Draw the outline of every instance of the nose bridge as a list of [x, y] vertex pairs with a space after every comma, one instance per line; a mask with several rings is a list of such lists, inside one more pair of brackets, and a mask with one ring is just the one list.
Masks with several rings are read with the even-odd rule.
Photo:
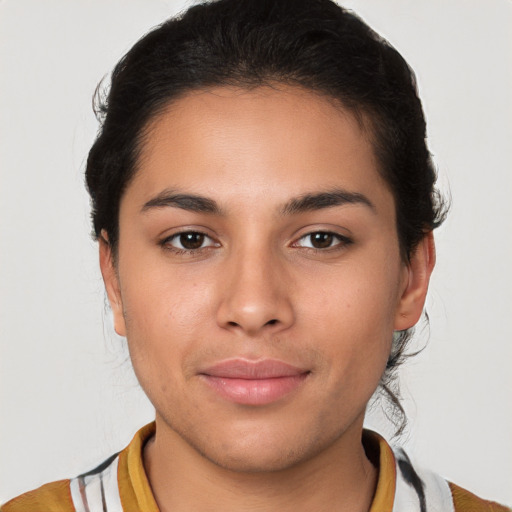
[[288, 288], [286, 284], [286, 272], [283, 267], [283, 263], [277, 251], [273, 250], [270, 243], [264, 243], [260, 241], [255, 243], [248, 242], [235, 246], [226, 263], [228, 276], [225, 281], [218, 313], [218, 320], [223, 327], [241, 330], [250, 335], [256, 335], [262, 330], [280, 330], [290, 325], [293, 321], [293, 311]]

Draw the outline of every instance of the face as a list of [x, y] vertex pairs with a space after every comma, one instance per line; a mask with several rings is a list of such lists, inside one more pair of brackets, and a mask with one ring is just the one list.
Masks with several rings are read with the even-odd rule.
[[150, 125], [136, 174], [121, 200], [118, 257], [114, 267], [108, 245], [101, 244], [101, 264], [118, 334], [127, 336], [133, 366], [141, 384], [157, 411], [157, 429], [175, 435], [215, 464], [237, 470], [261, 471], [287, 468], [333, 447], [352, 432], [360, 436], [366, 404], [376, 388], [388, 358], [393, 332], [413, 326], [421, 313], [432, 264], [432, 243], [422, 243], [407, 265], [400, 258], [393, 196], [381, 177], [368, 135], [349, 112], [313, 93], [294, 87], [246, 89], [222, 88], [192, 93], [175, 102]]

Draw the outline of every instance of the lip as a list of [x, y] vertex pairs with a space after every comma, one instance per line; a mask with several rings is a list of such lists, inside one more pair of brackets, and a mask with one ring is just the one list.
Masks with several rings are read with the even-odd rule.
[[265, 405], [275, 402], [288, 395], [300, 387], [310, 372], [278, 360], [270, 359], [255, 361], [240, 359], [231, 359], [216, 364], [201, 371], [200, 375], [207, 384], [223, 398], [235, 403], [247, 405]]

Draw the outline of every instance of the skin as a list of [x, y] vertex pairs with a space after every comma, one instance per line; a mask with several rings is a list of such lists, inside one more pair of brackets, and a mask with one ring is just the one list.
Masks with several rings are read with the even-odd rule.
[[[365, 408], [382, 375], [389, 354], [393, 332], [414, 326], [421, 314], [434, 261], [433, 237], [427, 234], [407, 263], [400, 258], [393, 196], [380, 175], [368, 133], [347, 110], [310, 91], [285, 86], [254, 89], [218, 88], [189, 94], [176, 101], [150, 124], [135, 177], [121, 200], [118, 255], [114, 264], [106, 232], [100, 244], [100, 262], [118, 333], [127, 337], [133, 365], [140, 383], [156, 409], [157, 435], [145, 446], [144, 464], [160, 510], [216, 510], [221, 502], [223, 510], [333, 510], [369, 510], [378, 473], [366, 456], [361, 440]], [[301, 385], [279, 400], [265, 405], [242, 405], [223, 398], [200, 378], [201, 369], [233, 357], [248, 360], [277, 359], [309, 372]], [[294, 199], [335, 189], [352, 193], [365, 200], [297, 211], [282, 211]], [[216, 202], [219, 212], [191, 211], [161, 198], [171, 193], [200, 195]], [[206, 235], [200, 248], [180, 253], [181, 232], [200, 232]], [[327, 245], [315, 249], [312, 233], [334, 233], [332, 237], [317, 234]]]

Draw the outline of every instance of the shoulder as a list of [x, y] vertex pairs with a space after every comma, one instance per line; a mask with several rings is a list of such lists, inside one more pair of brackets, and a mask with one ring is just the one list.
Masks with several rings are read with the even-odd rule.
[[74, 512], [74, 508], [70, 490], [70, 480], [62, 480], [46, 484], [36, 489], [23, 494], [11, 500], [0, 507], [0, 512]]
[[[394, 471], [388, 469], [384, 471], [391, 475], [394, 473], [394, 481], [392, 486], [394, 489], [393, 512], [429, 511], [458, 512], [512, 512], [512, 509], [494, 502], [483, 499], [468, 491], [446, 480], [439, 475], [423, 467], [410, 459], [403, 449], [399, 448], [391, 449], [384, 440], [380, 439], [381, 450], [392, 452], [395, 464], [387, 463], [394, 466]], [[381, 457], [380, 471], [384, 470]]]
[[398, 503], [409, 503], [408, 507], [403, 506], [403, 510], [409, 510], [411, 501], [416, 501], [412, 498], [416, 495], [421, 510], [435, 510], [451, 512], [510, 512], [511, 509], [497, 503], [483, 499], [468, 491], [446, 480], [434, 472], [412, 463], [408, 456], [402, 449], [397, 449], [395, 453], [397, 466], [396, 499]]
[[[94, 469], [77, 477], [52, 482], [18, 496], [0, 507], [0, 512], [75, 512], [76, 504], [80, 504], [78, 509], [90, 511], [88, 500], [92, 505], [99, 500], [97, 494], [86, 488], [87, 484], [92, 484], [88, 487], [95, 487], [96, 491], [101, 489], [100, 500], [104, 492], [104, 478], [110, 478], [117, 491], [116, 476], [118, 454], [114, 454]], [[112, 476], [112, 466], [115, 470]]]
[[448, 483], [453, 499], [455, 512], [510, 512], [512, 509], [491, 501], [488, 501], [478, 497], [472, 493], [450, 482]]
[[[144, 443], [152, 436], [156, 426], [152, 423], [140, 429], [135, 435], [130, 444], [119, 453], [114, 454], [92, 470], [73, 478], [52, 482], [14, 498], [0, 507], [0, 512], [75, 512], [75, 510], [96, 511], [112, 510], [119, 511], [124, 509], [133, 510], [141, 509], [145, 511], [158, 510], [151, 493], [150, 487], [145, 476], [141, 455]], [[143, 503], [143, 508], [132, 504]]]

